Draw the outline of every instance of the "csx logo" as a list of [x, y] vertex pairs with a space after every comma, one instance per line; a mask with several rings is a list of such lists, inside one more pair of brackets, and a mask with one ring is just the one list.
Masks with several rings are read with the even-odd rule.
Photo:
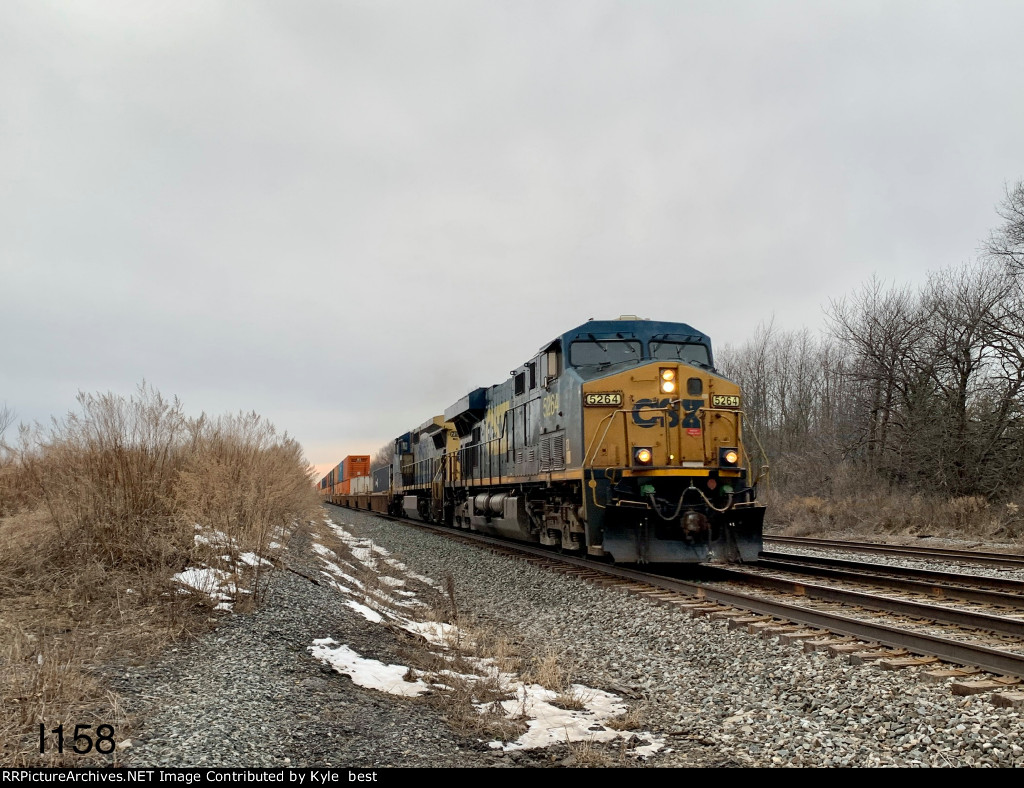
[[[643, 399], [636, 401], [631, 412], [634, 423], [639, 426], [645, 428], [657, 426], [665, 427], [665, 414], [668, 414], [668, 426], [672, 428], [680, 425], [680, 410], [667, 408], [672, 400], [666, 398], [661, 400], [651, 399]], [[696, 412], [704, 405], [704, 400], [684, 400], [679, 401], [683, 412], [682, 427], [700, 429], [701, 424]], [[647, 408], [655, 411], [653, 415], [644, 417], [643, 412]]]

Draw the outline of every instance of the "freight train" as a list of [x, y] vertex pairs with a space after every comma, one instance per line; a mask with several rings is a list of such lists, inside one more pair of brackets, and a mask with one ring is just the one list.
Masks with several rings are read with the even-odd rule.
[[414, 518], [626, 563], [754, 562], [761, 549], [765, 508], [757, 499], [757, 483], [743, 439], [743, 396], [738, 385], [715, 371], [710, 337], [686, 324], [623, 316], [615, 320], [592, 320], [555, 337], [500, 384], [473, 390], [442, 413], [394, 439], [392, 461], [367, 476], [368, 456], [349, 457], [319, 483], [322, 496], [327, 502]]

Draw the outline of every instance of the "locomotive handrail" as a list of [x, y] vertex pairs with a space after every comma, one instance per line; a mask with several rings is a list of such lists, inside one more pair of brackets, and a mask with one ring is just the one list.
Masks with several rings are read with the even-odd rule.
[[[605, 430], [595, 447], [592, 442], [585, 452], [583, 460], [581, 464], [581, 468], [587, 468], [587, 460], [590, 455], [591, 448], [595, 448], [595, 457], [596, 455], [596, 449], [603, 445], [604, 440], [613, 422], [615, 416], [620, 413], [624, 414], [628, 412], [623, 409], [618, 409], [613, 411], [603, 418], [598, 424], [598, 430], [600, 426], [605, 420], [610, 422], [606, 425]], [[625, 425], [625, 418], [623, 427], [628, 429], [628, 425]]]
[[[739, 409], [729, 408], [717, 408], [709, 406], [703, 407], [698, 408], [697, 413], [712, 412], [716, 412], [732, 414], [736, 416], [733, 426], [734, 432], [735, 442], [738, 448], [742, 448], [745, 454], [747, 454], [746, 450], [741, 441], [741, 416], [745, 418], [745, 412]], [[706, 458], [708, 455], [706, 442], [707, 430], [702, 429], [702, 447]], [[747, 467], [750, 467], [749, 455], [747, 455]]]

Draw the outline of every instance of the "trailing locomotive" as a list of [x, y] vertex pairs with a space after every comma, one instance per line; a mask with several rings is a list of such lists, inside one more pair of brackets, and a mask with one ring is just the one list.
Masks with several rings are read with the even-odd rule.
[[626, 315], [616, 320], [587, 322], [553, 339], [502, 383], [470, 392], [442, 413], [395, 439], [392, 464], [373, 473], [371, 494], [342, 494], [334, 480], [320, 482], [324, 497], [334, 503], [377, 510], [612, 559], [622, 563], [755, 561], [761, 548], [764, 506], [756, 501], [756, 489], [742, 435], [742, 395], [737, 385], [714, 371], [710, 338], [686, 324], [645, 320]]

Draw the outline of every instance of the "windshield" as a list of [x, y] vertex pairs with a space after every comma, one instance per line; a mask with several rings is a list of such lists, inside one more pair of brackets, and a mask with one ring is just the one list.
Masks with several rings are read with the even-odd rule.
[[627, 362], [638, 362], [642, 357], [642, 344], [638, 341], [632, 341], [610, 340], [606, 341], [593, 340], [572, 342], [570, 346], [570, 364], [576, 367], [594, 365], [609, 365]]
[[701, 344], [687, 343], [668, 341], [650, 341], [649, 348], [651, 358], [659, 360], [681, 361], [685, 363], [695, 363], [706, 367], [710, 365], [707, 347]]

